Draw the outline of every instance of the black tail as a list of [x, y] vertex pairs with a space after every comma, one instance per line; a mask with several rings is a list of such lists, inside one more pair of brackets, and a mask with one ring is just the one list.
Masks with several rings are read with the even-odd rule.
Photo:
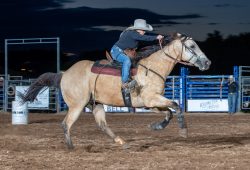
[[43, 87], [53, 87], [60, 88], [60, 82], [62, 77], [62, 73], [52, 73], [48, 72], [41, 75], [37, 78], [35, 82], [33, 82], [26, 92], [23, 94], [19, 92], [17, 95], [22, 99], [22, 103], [24, 103], [28, 101], [31, 102], [33, 102], [40, 91]]

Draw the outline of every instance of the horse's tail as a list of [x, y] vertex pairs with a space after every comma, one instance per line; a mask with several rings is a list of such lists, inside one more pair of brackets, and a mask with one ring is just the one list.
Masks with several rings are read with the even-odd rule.
[[38, 94], [39, 94], [40, 90], [44, 87], [53, 87], [60, 88], [60, 82], [62, 77], [62, 73], [52, 73], [48, 72], [41, 75], [31, 84], [27, 91], [23, 94], [19, 92], [17, 95], [21, 98], [21, 103], [24, 103], [28, 101], [31, 102], [33, 102]]

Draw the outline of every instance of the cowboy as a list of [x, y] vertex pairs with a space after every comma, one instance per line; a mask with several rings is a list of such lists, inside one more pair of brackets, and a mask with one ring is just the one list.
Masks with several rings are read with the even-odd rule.
[[131, 58], [133, 58], [135, 54], [135, 50], [137, 49], [139, 41], [151, 41], [160, 40], [164, 37], [162, 35], [158, 35], [152, 36], [148, 35], [144, 35], [146, 31], [153, 31], [153, 27], [151, 25], [147, 24], [146, 20], [142, 19], [135, 19], [134, 24], [133, 26], [129, 27], [123, 31], [120, 35], [119, 40], [115, 43], [111, 49], [111, 55], [113, 59], [117, 61], [122, 63], [122, 89], [127, 89], [131, 88], [136, 84], [135, 80], [130, 81], [129, 78], [130, 76]]
[[229, 76], [228, 89], [228, 111], [230, 115], [232, 115], [236, 112], [237, 96], [237, 89], [238, 87], [236, 82], [235, 81], [233, 76], [231, 75]]

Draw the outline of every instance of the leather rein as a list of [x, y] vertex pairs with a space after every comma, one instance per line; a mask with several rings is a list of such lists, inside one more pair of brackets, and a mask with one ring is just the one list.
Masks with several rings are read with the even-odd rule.
[[[177, 58], [175, 58], [168, 54], [163, 50], [162, 44], [162, 40], [159, 40], [159, 44], [162, 51], [166, 56], [175, 61], [175, 63], [179, 63], [184, 65], [193, 66], [193, 64], [188, 62], [183, 61], [180, 59], [178, 58], [182, 58], [183, 52], [184, 47], [187, 48], [185, 44], [184, 45], [182, 41], [181, 40], [182, 46], [181, 55], [177, 56]], [[192, 56], [189, 61], [193, 58]], [[187, 40], [186, 38], [185, 40]]]
[[141, 64], [137, 64], [139, 65], [146, 69], [146, 77], [148, 73], [148, 71], [150, 71], [160, 77], [163, 81], [164, 82], [165, 82], [165, 78], [155, 71]]

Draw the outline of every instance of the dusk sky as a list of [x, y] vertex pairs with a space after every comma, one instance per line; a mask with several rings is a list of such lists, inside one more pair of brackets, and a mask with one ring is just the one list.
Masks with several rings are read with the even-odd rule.
[[[206, 38], [208, 33], [213, 33], [214, 29], [220, 31], [224, 38], [230, 35], [238, 35], [239, 33], [250, 32], [250, 0], [189, 0], [187, 1], [181, 0], [91, 0], [0, 0], [0, 20], [1, 24], [0, 31], [0, 41], [4, 42], [4, 38], [37, 38], [60, 37], [62, 50], [80, 52], [78, 51], [101, 49], [106, 48], [110, 48], [117, 39], [121, 31], [127, 27], [133, 24], [134, 19], [139, 18], [145, 18], [154, 28], [153, 33], [165, 34], [172, 31], [184, 33], [192, 37], [196, 40], [202, 41]], [[3, 43], [1, 43], [0, 49], [3, 50]]]
[[[75, 0], [74, 2], [64, 3], [63, 7], [64, 9], [71, 8], [75, 8], [83, 6], [106, 9], [111, 8], [135, 8], [140, 9], [147, 10], [159, 15], [169, 16], [170, 19], [160, 19], [159, 23], [153, 24], [156, 31], [163, 34], [167, 31], [171, 31], [174, 30], [192, 35], [195, 38], [199, 40], [204, 40], [208, 32], [212, 32], [216, 29], [222, 32], [225, 36], [229, 34], [237, 34], [241, 32], [249, 32], [250, 28], [250, 18], [249, 14], [250, 6], [250, 2], [246, 0], [211, 0], [207, 1], [193, 0], [183, 1], [185, 0], [156, 0], [152, 1], [148, 0], [130, 0], [126, 1], [120, 0], [114, 0], [104, 1], [109, 3], [103, 4], [104, 0]], [[110, 28], [107, 26], [113, 26], [108, 24], [106, 27], [98, 27], [101, 28]], [[150, 18], [146, 16], [145, 19]], [[113, 29], [120, 29], [115, 27]], [[183, 18], [178, 18], [177, 16], [181, 17]]]

